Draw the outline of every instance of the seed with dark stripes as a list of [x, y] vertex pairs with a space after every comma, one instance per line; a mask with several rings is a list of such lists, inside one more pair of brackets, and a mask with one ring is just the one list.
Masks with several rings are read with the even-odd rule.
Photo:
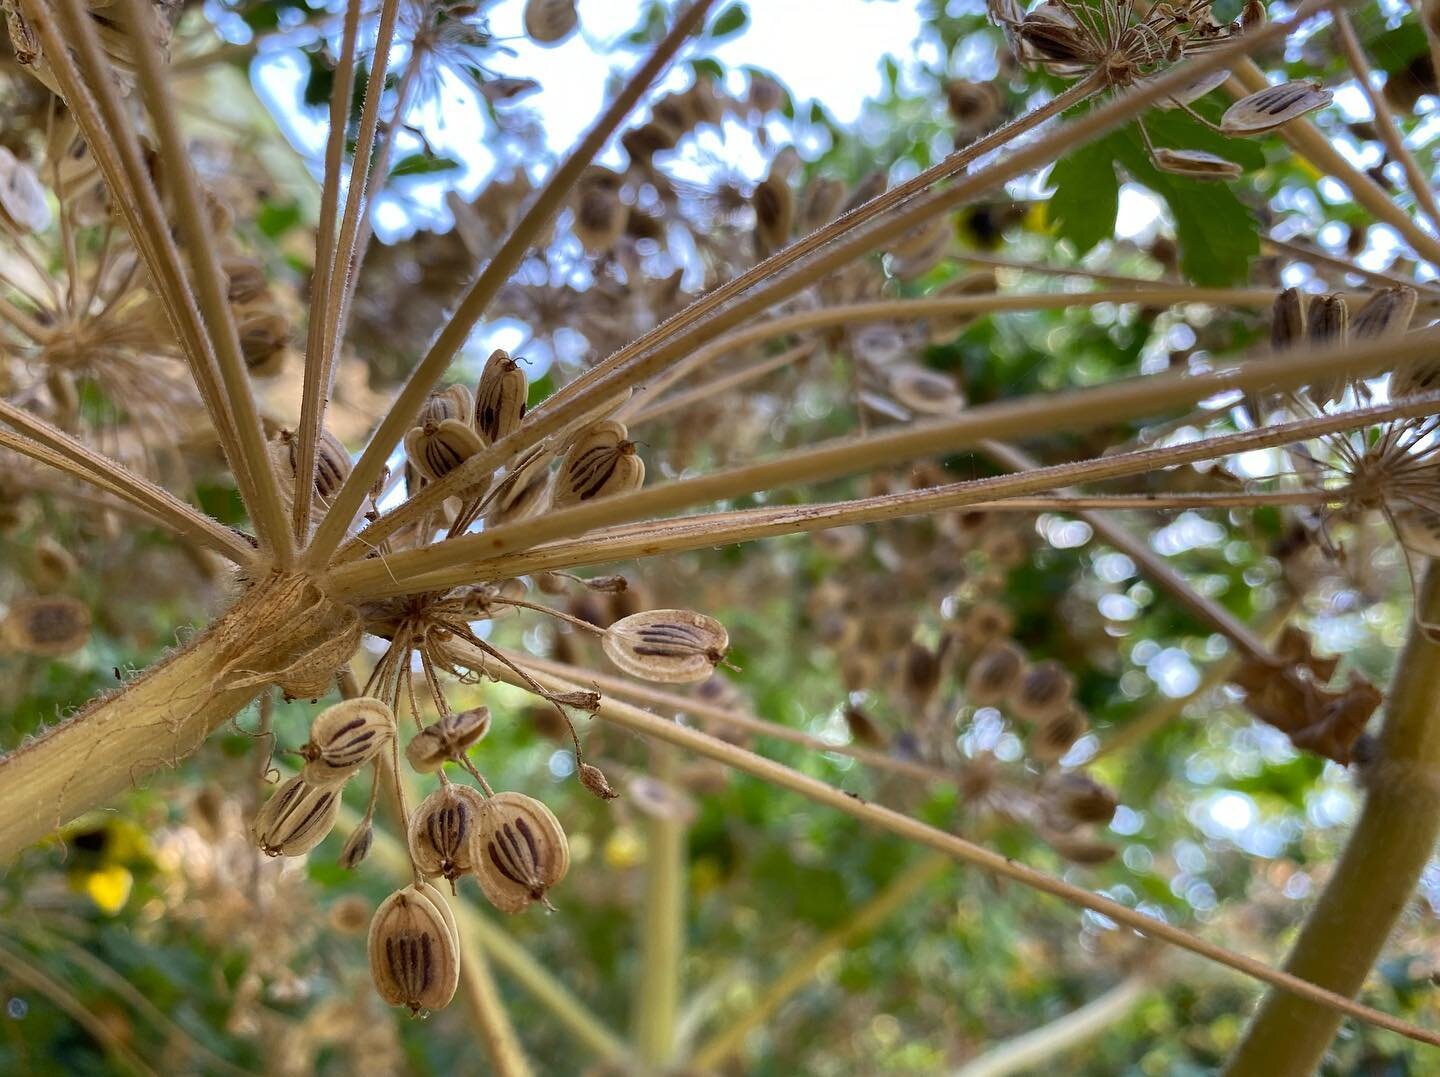
[[421, 872], [430, 876], [441, 875], [452, 882], [471, 868], [472, 836], [485, 810], [485, 802], [477, 791], [467, 786], [447, 783], [430, 795], [417, 807], [410, 820], [407, 834], [412, 859]]
[[643, 484], [645, 469], [633, 443], [628, 438], [625, 424], [612, 420], [602, 420], [587, 427], [578, 434], [563, 458], [552, 496], [552, 504], [557, 508], [637, 489]]
[[341, 702], [325, 709], [312, 721], [309, 742], [300, 750], [307, 761], [302, 775], [312, 784], [323, 785], [344, 782], [379, 753], [396, 731], [394, 717], [389, 705], [374, 697], [361, 697]]
[[689, 683], [707, 679], [724, 657], [729, 645], [728, 634], [724, 626], [711, 617], [689, 610], [651, 610], [631, 615], [613, 623], [602, 638], [602, 648], [613, 663], [626, 672], [647, 680], [666, 683]]
[[1317, 83], [1309, 81], [1296, 81], [1265, 88], [1240, 100], [1227, 109], [1221, 120], [1221, 129], [1225, 134], [1245, 136], [1262, 134], [1330, 103], [1333, 95]]
[[525, 374], [504, 349], [496, 349], [488, 359], [475, 392], [473, 422], [476, 432], [488, 443], [493, 443], [508, 435], [518, 428], [526, 412], [528, 386]]
[[340, 785], [314, 786], [299, 775], [285, 782], [258, 812], [251, 826], [252, 835], [258, 847], [268, 856], [298, 856], [310, 851], [322, 841], [334, 825], [340, 805]]
[[516, 792], [502, 792], [488, 799], [472, 837], [471, 861], [473, 870], [488, 900], [498, 909], [507, 913], [519, 913], [536, 901], [546, 902], [547, 890], [563, 879], [569, 867], [568, 842], [558, 820], [542, 802]]
[[414, 1014], [423, 1009], [441, 1009], [451, 1001], [458, 985], [459, 961], [457, 938], [444, 897], [427, 884], [416, 884], [397, 891], [384, 901], [377, 910], [370, 926], [368, 952], [373, 982], [382, 998], [390, 1004], [407, 1006]]

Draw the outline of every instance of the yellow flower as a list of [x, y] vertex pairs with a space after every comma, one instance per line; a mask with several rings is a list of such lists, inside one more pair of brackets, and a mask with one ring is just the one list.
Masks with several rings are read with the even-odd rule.
[[131, 892], [133, 884], [133, 876], [126, 868], [118, 864], [111, 864], [88, 873], [84, 876], [83, 887], [84, 891], [100, 910], [112, 916], [123, 908]]

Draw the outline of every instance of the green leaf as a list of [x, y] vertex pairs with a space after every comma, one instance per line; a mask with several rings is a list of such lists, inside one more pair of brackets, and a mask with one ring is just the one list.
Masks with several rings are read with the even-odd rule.
[[1058, 236], [1071, 242], [1082, 255], [1113, 233], [1118, 209], [1119, 185], [1114, 171], [1112, 154], [1103, 141], [1085, 146], [1060, 159], [1051, 171], [1049, 182], [1056, 190], [1048, 205], [1048, 214], [1055, 224]]
[[390, 171], [391, 178], [431, 174], [453, 170], [459, 167], [460, 163], [452, 158], [422, 153], [417, 153], [406, 157], [397, 163]]
[[267, 201], [262, 203], [256, 214], [255, 222], [260, 231], [270, 239], [278, 239], [301, 222], [302, 214], [298, 201], [290, 200], [285, 202]]
[[749, 24], [749, 16], [748, 11], [742, 3], [736, 3], [722, 11], [712, 24], [709, 31], [709, 36], [716, 41], [738, 34]]
[[[1152, 162], [1135, 128], [1114, 133], [1096, 145], [1108, 147], [1133, 179], [1165, 200], [1175, 221], [1182, 270], [1193, 283], [1204, 286], [1224, 286], [1246, 279], [1250, 262], [1260, 251], [1258, 228], [1253, 215], [1227, 183], [1196, 181], [1160, 172]], [[1244, 151], [1235, 152], [1235, 142], [1226, 140], [1224, 151], [1237, 161]]]

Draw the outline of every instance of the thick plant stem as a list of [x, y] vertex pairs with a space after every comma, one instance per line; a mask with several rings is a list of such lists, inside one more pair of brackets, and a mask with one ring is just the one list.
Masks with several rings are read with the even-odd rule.
[[283, 669], [313, 642], [308, 635], [325, 627], [314, 589], [294, 577], [278, 577], [252, 589], [206, 631], [129, 683], [0, 758], [0, 865], [7, 863], [21, 850], [86, 811], [104, 804], [157, 768], [174, 765], [199, 748], [209, 734], [243, 708], [264, 685], [265, 671]]
[[470, 920], [461, 921], [463, 956], [461, 964], [461, 989], [473, 1020], [480, 1030], [496, 1073], [500, 1077], [529, 1077], [533, 1072], [516, 1035], [479, 941], [472, 935]]
[[811, 946], [773, 981], [749, 1011], [717, 1032], [713, 1038], [698, 1048], [690, 1061], [691, 1069], [703, 1072], [713, 1069], [742, 1048], [749, 1033], [764, 1024], [789, 999], [813, 980], [830, 957], [851, 947], [882, 924], [919, 893], [930, 882], [952, 866], [950, 859], [939, 853], [931, 853], [921, 858], [893, 879], [843, 923]]
[[[1285, 966], [1288, 972], [1351, 997], [1358, 992], [1410, 897], [1440, 833], [1440, 647], [1414, 626], [1396, 673], [1379, 738], [1377, 759], [1362, 775], [1367, 789], [1364, 808], [1335, 871], [1310, 916]], [[1303, 1075], [1314, 1072], [1339, 1027], [1341, 1015], [1285, 992], [1270, 991], [1226, 1071], [1229, 1077]], [[1440, 617], [1440, 572], [1430, 566], [1417, 605], [1417, 616], [1431, 622]]]
[[[671, 1063], [675, 1051], [685, 920], [686, 827], [680, 819], [653, 817], [646, 822], [646, 894], [642, 906], [641, 969], [635, 992], [634, 1034], [639, 1059], [659, 1069]], [[661, 781], [673, 781], [677, 765], [677, 750], [663, 744], [651, 745], [651, 773]]]

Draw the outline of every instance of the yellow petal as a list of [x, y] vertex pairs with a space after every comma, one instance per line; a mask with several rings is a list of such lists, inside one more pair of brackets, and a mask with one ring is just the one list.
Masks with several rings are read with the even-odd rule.
[[97, 907], [108, 914], [115, 914], [124, 906], [131, 892], [133, 881], [131, 873], [121, 865], [111, 864], [88, 874], [85, 880], [85, 891]]

